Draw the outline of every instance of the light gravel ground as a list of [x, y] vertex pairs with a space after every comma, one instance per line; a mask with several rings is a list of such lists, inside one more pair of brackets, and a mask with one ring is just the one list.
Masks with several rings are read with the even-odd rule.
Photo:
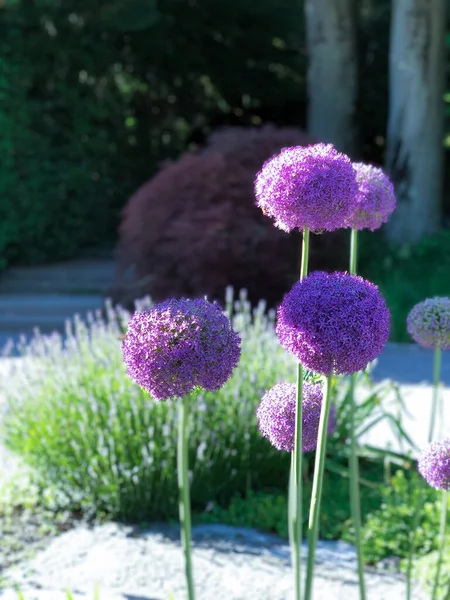
[[[184, 600], [186, 596], [184, 583], [183, 558], [179, 542], [179, 532], [175, 527], [161, 526], [141, 533], [132, 528], [111, 523], [92, 528], [80, 527], [61, 535], [33, 559], [8, 573], [9, 578], [21, 587], [25, 600], [64, 600], [64, 589], [71, 589], [75, 600], [93, 600], [95, 585], [99, 586], [100, 600], [169, 600], [172, 593], [174, 600]], [[288, 545], [277, 537], [258, 533], [249, 529], [215, 525], [203, 525], [194, 528], [194, 543], [193, 556], [196, 591], [198, 600], [286, 600], [291, 598], [292, 578]], [[359, 596], [356, 582], [354, 549], [349, 545], [341, 542], [320, 542], [317, 555], [318, 562], [314, 587], [314, 600], [356, 600]], [[394, 600], [404, 598], [405, 586], [403, 578], [398, 575], [372, 572], [367, 574], [368, 600]], [[17, 596], [11, 587], [0, 593], [0, 600], [17, 600]], [[425, 600], [426, 596], [416, 591], [413, 600]]]

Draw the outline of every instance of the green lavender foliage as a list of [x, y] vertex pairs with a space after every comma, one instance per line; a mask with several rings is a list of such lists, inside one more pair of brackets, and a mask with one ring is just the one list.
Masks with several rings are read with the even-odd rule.
[[[123, 366], [120, 338], [129, 316], [123, 309], [113, 310], [109, 305], [105, 320], [99, 315], [91, 315], [87, 324], [77, 318], [67, 326], [67, 342], [56, 334], [48, 338], [37, 336], [30, 345], [21, 347], [22, 357], [7, 382], [8, 412], [2, 424], [5, 444], [18, 454], [41, 475], [46, 483], [53, 486], [64, 502], [97, 514], [103, 512], [121, 519], [137, 521], [174, 517], [176, 513], [176, 458], [177, 402], [156, 403], [127, 377]], [[211, 499], [225, 504], [235, 492], [244, 494], [248, 488], [260, 489], [269, 486], [285, 489], [290, 457], [275, 451], [260, 435], [256, 427], [255, 409], [264, 391], [279, 379], [295, 379], [295, 363], [277, 343], [273, 328], [274, 313], [267, 314], [263, 303], [252, 310], [244, 295], [234, 303], [233, 323], [242, 336], [242, 359], [231, 380], [218, 393], [204, 392], [192, 394], [189, 421], [190, 466], [193, 472], [192, 503], [194, 510], [202, 510]], [[229, 295], [228, 309], [234, 302]]]
[[[104, 314], [90, 315], [85, 323], [78, 317], [67, 324], [66, 339], [56, 334], [49, 337], [37, 335], [30, 344], [20, 346], [21, 358], [13, 362], [11, 376], [4, 381], [8, 410], [1, 424], [4, 443], [34, 469], [44, 487], [53, 488], [52, 503], [97, 516], [103, 514], [126, 521], [140, 522], [177, 517], [176, 453], [177, 402], [156, 403], [127, 377], [122, 360], [120, 339], [130, 315], [124, 309], [107, 306]], [[246, 497], [250, 491], [286, 493], [290, 455], [276, 451], [258, 432], [255, 411], [264, 391], [280, 380], [295, 381], [295, 360], [281, 348], [274, 333], [274, 312], [266, 312], [264, 302], [252, 309], [243, 291], [235, 301], [229, 288], [225, 307], [242, 337], [242, 359], [232, 378], [219, 392], [195, 392], [190, 396], [189, 434], [189, 462], [193, 474], [191, 495], [193, 512], [202, 512], [212, 502], [226, 509], [233, 497]], [[327, 470], [329, 482], [347, 476], [348, 382], [345, 378], [333, 381], [333, 400], [336, 405], [336, 429], [328, 444]], [[384, 419], [388, 420], [399, 436], [404, 436], [400, 422], [383, 408], [383, 395], [393, 392], [391, 387], [374, 385], [364, 373], [359, 380], [362, 397], [356, 416], [358, 436]], [[347, 519], [346, 508], [335, 504], [335, 495], [330, 494], [330, 511], [336, 524]], [[364, 447], [362, 456], [369, 461], [380, 461], [380, 450]], [[305, 458], [305, 480], [311, 479], [314, 453]], [[342, 528], [326, 523], [329, 538], [338, 535]], [[363, 478], [362, 484], [373, 489], [376, 483]], [[150, 299], [139, 302], [137, 308], [149, 307]]]

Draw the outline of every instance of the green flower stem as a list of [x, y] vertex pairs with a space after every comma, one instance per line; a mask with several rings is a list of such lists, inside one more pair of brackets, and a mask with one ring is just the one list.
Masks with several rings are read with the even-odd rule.
[[[419, 488], [417, 493], [412, 528], [407, 567], [406, 580], [407, 591], [406, 594], [406, 599], [411, 600], [412, 596], [412, 570], [416, 547], [416, 533], [419, 526], [420, 515], [422, 511], [424, 496], [422, 488]], [[438, 409], [439, 388], [441, 365], [441, 348], [436, 348], [434, 354], [433, 383], [433, 397], [430, 418], [430, 425], [428, 439], [428, 444], [433, 441], [437, 409]], [[435, 583], [437, 585], [440, 573], [439, 559], [438, 564]], [[440, 543], [438, 552], [441, 553], [441, 543]], [[447, 500], [442, 499], [445, 503], [445, 507]], [[442, 528], [442, 519], [441, 521], [441, 530]], [[445, 521], [444, 523], [444, 532], [445, 530]]]
[[305, 600], [311, 600], [312, 596], [312, 588], [314, 572], [315, 554], [319, 531], [319, 521], [321, 500], [323, 479], [326, 451], [328, 425], [331, 403], [331, 391], [332, 375], [325, 377], [324, 395], [319, 424], [318, 437], [310, 509], [308, 527], [308, 554], [305, 593]]
[[432, 600], [437, 600], [438, 596], [438, 591], [440, 576], [441, 569], [443, 560], [443, 556], [445, 544], [446, 523], [447, 517], [447, 512], [448, 494], [446, 490], [442, 490], [442, 496], [441, 513], [440, 524], [439, 537], [438, 556], [437, 563], [432, 595]]
[[302, 534], [302, 483], [301, 479], [302, 471], [302, 404], [303, 372], [302, 365], [298, 362], [297, 377], [296, 412], [295, 437], [294, 448], [292, 454], [292, 477], [291, 481], [292, 485], [292, 489], [290, 492], [290, 513], [291, 529], [293, 534], [292, 538], [292, 548], [294, 564], [294, 580], [295, 600], [301, 600], [301, 556]]
[[350, 255], [350, 274], [357, 275], [357, 266], [358, 244], [358, 231], [352, 228], [351, 232]]
[[179, 423], [178, 436], [177, 459], [177, 468], [179, 495], [179, 513], [181, 529], [181, 539], [185, 557], [185, 570], [188, 593], [188, 599], [191, 600], [195, 599], [192, 571], [191, 550], [191, 515], [189, 485], [188, 474], [188, 454], [187, 431], [188, 396], [184, 396], [179, 407]]
[[[350, 428], [349, 432], [350, 444], [349, 473], [350, 494], [351, 512], [355, 538], [355, 543], [357, 555], [357, 566], [360, 596], [360, 600], [365, 600], [366, 596], [365, 588], [363, 555], [361, 529], [361, 507], [359, 487], [359, 463], [357, 449], [355, 416], [356, 408], [355, 400], [356, 374], [352, 374], [350, 384], [350, 420], [349, 424]], [[358, 234], [358, 230], [352, 229], [351, 232], [350, 257], [350, 274], [357, 275]]]
[[436, 415], [438, 410], [439, 388], [441, 365], [441, 349], [437, 347], [434, 352], [434, 366], [433, 371], [434, 375], [433, 380], [433, 396], [431, 412], [430, 419], [430, 426], [428, 440], [429, 444], [433, 441], [436, 418]]
[[415, 498], [416, 502], [415, 502], [412, 526], [412, 530], [410, 535], [410, 539], [406, 577], [406, 600], [412, 600], [412, 570], [415, 552], [416, 542], [416, 535], [419, 525], [420, 516], [423, 506], [423, 491], [421, 487], [419, 487]]
[[[295, 434], [294, 448], [291, 458], [291, 467], [288, 508], [289, 510], [289, 526], [291, 549], [293, 559], [295, 600], [301, 600], [301, 557], [302, 535], [302, 524], [303, 520], [302, 511], [302, 409], [303, 369], [301, 363], [298, 363], [297, 376], [296, 411]], [[308, 269], [309, 247], [309, 228], [303, 229], [303, 236], [300, 275], [300, 281], [307, 275]]]
[[299, 279], [300, 281], [307, 276], [308, 272], [309, 250], [309, 241], [310, 233], [309, 228], [304, 228], [303, 233], [302, 250], [300, 275]]

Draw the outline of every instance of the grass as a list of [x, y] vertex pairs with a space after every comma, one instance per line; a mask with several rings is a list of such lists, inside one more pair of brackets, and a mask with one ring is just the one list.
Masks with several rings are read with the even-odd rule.
[[425, 238], [418, 244], [414, 246], [406, 245], [396, 249], [388, 246], [381, 232], [372, 233], [362, 232], [361, 241], [361, 274], [368, 279], [378, 284], [382, 293], [385, 297], [392, 314], [391, 339], [398, 342], [412, 342], [406, 330], [406, 317], [413, 306], [426, 298], [436, 296], [450, 296], [450, 230], [442, 230], [438, 234]]

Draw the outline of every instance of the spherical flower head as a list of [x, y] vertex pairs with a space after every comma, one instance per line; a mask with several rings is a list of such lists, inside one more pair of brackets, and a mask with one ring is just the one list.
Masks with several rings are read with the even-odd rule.
[[300, 282], [297, 282], [284, 298], [278, 310], [276, 331], [281, 345], [295, 356], [305, 367], [323, 375], [340, 374], [350, 374], [366, 368], [367, 364], [380, 354], [389, 337], [390, 314], [384, 299], [375, 285], [358, 276], [338, 272], [332, 273], [314, 272]]
[[[296, 405], [296, 385], [282, 382], [275, 385], [264, 395], [256, 412], [259, 428], [263, 436], [267, 438], [276, 449], [292, 452], [294, 448]], [[302, 449], [304, 453], [316, 449], [322, 400], [322, 392], [321, 385], [303, 382], [302, 395]], [[328, 428], [328, 434], [333, 432], [335, 424], [335, 409], [331, 406]]]
[[257, 175], [255, 182], [255, 193], [258, 205], [265, 214], [275, 219], [275, 225], [283, 231], [289, 232], [296, 228], [300, 229], [309, 228], [312, 232], [331, 231], [345, 226], [345, 221], [354, 211], [358, 188], [355, 171], [349, 158], [335, 149], [332, 144], [321, 144], [285, 148], [277, 155], [267, 161]]
[[240, 338], [233, 330], [228, 318], [217, 304], [211, 303], [204, 299], [193, 300], [185, 299], [169, 299], [144, 312], [136, 312], [129, 321], [127, 333], [123, 342], [123, 355], [128, 375], [156, 400], [165, 400], [178, 396], [184, 396], [197, 387], [209, 390], [218, 390], [230, 377], [240, 358]]
[[347, 227], [358, 230], [367, 229], [373, 231], [381, 227], [383, 223], [387, 222], [389, 217], [395, 209], [396, 205], [396, 201], [393, 184], [384, 172], [379, 168], [362, 163], [353, 163], [356, 174], [356, 178], [359, 189], [356, 199], [356, 210], [351, 214], [346, 223]]
[[431, 487], [438, 489], [446, 490], [450, 490], [450, 439], [444, 439], [446, 440], [433, 442], [427, 448], [422, 451], [418, 461], [418, 469], [420, 473]]
[[446, 297], [435, 297], [426, 300], [414, 306], [407, 318], [407, 328], [408, 332], [419, 345], [425, 348], [434, 349], [438, 348], [446, 350], [450, 350], [450, 298]]

